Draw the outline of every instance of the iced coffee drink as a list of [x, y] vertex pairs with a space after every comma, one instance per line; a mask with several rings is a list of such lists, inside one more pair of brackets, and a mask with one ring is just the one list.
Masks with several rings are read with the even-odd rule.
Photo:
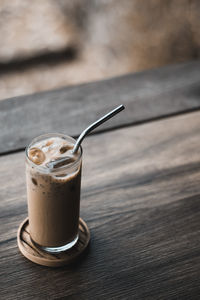
[[70, 137], [58, 134], [47, 134], [39, 137], [33, 140], [26, 150], [26, 171], [27, 185], [28, 209], [30, 232], [31, 240], [46, 251], [55, 252], [63, 251], [72, 247], [77, 242], [78, 238], [79, 215], [80, 205], [81, 166], [82, 154], [81, 146], [76, 154], [72, 154], [71, 150], [76, 140]]

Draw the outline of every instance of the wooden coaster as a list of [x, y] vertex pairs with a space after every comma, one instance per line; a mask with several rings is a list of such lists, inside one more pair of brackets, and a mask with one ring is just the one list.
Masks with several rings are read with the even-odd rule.
[[79, 221], [79, 238], [77, 242], [71, 249], [58, 253], [48, 253], [35, 245], [32, 241], [30, 237], [29, 228], [29, 222], [27, 217], [20, 225], [18, 230], [17, 239], [19, 249], [22, 254], [28, 259], [35, 263], [46, 266], [52, 267], [56, 267], [66, 265], [76, 260], [83, 251], [85, 250], [89, 243], [90, 239], [90, 233], [86, 223], [80, 218]]

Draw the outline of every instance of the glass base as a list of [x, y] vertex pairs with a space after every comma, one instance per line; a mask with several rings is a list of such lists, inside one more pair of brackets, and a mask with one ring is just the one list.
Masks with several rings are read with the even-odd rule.
[[79, 236], [77, 235], [74, 240], [67, 244], [59, 247], [44, 247], [40, 246], [41, 249], [47, 252], [52, 253], [57, 253], [65, 251], [71, 248], [77, 243]]

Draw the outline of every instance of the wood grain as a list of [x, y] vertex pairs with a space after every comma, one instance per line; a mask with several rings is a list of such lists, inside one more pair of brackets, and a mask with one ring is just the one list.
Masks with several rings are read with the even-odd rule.
[[18, 246], [20, 251], [25, 257], [31, 261], [40, 265], [51, 267], [60, 267], [71, 263], [77, 260], [87, 247], [89, 243], [90, 239], [90, 233], [88, 228], [85, 222], [80, 218], [79, 223], [79, 237], [77, 242], [72, 248], [67, 251], [62, 252], [58, 253], [49, 253], [45, 251], [36, 245], [32, 240], [30, 234], [28, 217], [21, 224], [18, 230], [17, 239]]
[[91, 231], [91, 244], [89, 253], [82, 261], [67, 267], [55, 269], [50, 269], [31, 263], [20, 254], [17, 247], [16, 235], [19, 224], [27, 216], [24, 169], [24, 153], [18, 153], [0, 157], [0, 235], [1, 239], [0, 248], [1, 264], [0, 268], [1, 280], [1, 299], [132, 299], [197, 299], [200, 294], [200, 246], [199, 242], [200, 224], [200, 158], [199, 154], [200, 144], [200, 113], [196, 112], [138, 126], [121, 129], [88, 137], [84, 143], [84, 156], [82, 190], [81, 215], [88, 225]]
[[86, 126], [116, 106], [122, 103], [126, 106], [126, 110], [100, 127], [97, 131], [128, 125], [182, 112], [189, 111], [200, 108], [200, 61], [196, 61], [190, 63], [171, 66], [115, 78], [108, 80], [60, 89], [43, 93], [4, 100], [0, 102], [0, 153], [11, 151], [24, 148], [34, 137], [44, 133], [55, 132], [65, 133], [76, 137]]

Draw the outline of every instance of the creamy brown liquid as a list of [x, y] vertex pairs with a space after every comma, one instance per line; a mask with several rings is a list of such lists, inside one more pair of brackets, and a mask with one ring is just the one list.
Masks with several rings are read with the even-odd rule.
[[73, 145], [68, 143], [67, 141], [59, 137], [55, 137], [44, 140], [34, 144], [28, 151], [28, 157], [35, 164], [27, 163], [27, 172], [26, 170], [27, 182], [28, 208], [29, 217], [30, 235], [34, 242], [44, 247], [59, 247], [71, 242], [75, 239], [78, 233], [80, 201], [81, 169], [81, 163], [75, 166], [73, 162], [76, 162], [77, 157], [71, 155], [69, 160], [64, 163], [68, 168], [63, 169], [63, 171], [51, 170], [48, 168], [50, 162], [66, 157]]

